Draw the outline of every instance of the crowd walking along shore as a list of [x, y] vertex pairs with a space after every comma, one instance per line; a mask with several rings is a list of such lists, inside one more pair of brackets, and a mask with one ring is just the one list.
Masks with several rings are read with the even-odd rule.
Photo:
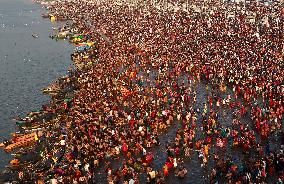
[[14, 118], [20, 130], [12, 135], [11, 139], [3, 142], [0, 146], [15, 157], [1, 176], [7, 180], [19, 183], [110, 183], [136, 184], [141, 183], [252, 183], [283, 183], [284, 175], [284, 134], [283, 130], [284, 96], [284, 49], [283, 28], [284, 10], [283, 1], [275, 1], [271, 3], [252, 1], [244, 3], [213, 1], [186, 1], [187, 3], [178, 0], [138, 2], [69, 0], [47, 1], [37, 0], [49, 11], [41, 17], [56, 21], [66, 21], [65, 25], [57, 30], [52, 39], [65, 39], [77, 46], [71, 57], [75, 67], [68, 70], [68, 75], [60, 78], [42, 91], [52, 96], [51, 104], [43, 105], [41, 111], [28, 113], [25, 118], [19, 117]]

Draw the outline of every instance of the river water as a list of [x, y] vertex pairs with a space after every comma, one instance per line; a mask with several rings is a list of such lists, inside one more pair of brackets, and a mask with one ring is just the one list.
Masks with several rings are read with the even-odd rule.
[[[49, 84], [60, 76], [66, 74], [67, 69], [71, 64], [70, 54], [74, 48], [66, 41], [54, 41], [48, 37], [54, 33], [52, 27], [57, 27], [58, 25], [42, 18], [40, 14], [46, 11], [36, 4], [29, 0], [0, 0], [0, 142], [5, 138], [9, 138], [10, 134], [18, 130], [11, 119], [17, 115], [23, 116], [28, 112], [40, 109], [42, 105], [46, 103], [50, 100], [49, 96], [46, 96], [41, 93], [41, 89]], [[11, 156], [0, 150], [0, 170], [3, 170], [11, 158]], [[37, 33], [40, 38], [33, 38], [32, 33]]]

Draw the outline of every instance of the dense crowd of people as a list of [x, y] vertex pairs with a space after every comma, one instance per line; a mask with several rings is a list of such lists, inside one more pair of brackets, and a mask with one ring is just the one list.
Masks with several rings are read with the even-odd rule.
[[[45, 127], [44, 134], [37, 145], [41, 159], [30, 170], [25, 168], [19, 172], [19, 181], [32, 180], [38, 183], [44, 183], [49, 180], [51, 184], [62, 183], [165, 183], [179, 179], [194, 183], [187, 178], [193, 169], [197, 169], [207, 173], [205, 183], [264, 183], [268, 182], [283, 183], [284, 155], [283, 151], [284, 135], [282, 131], [284, 104], [283, 20], [284, 16], [284, 7], [277, 3], [266, 6], [260, 3], [250, 3], [245, 6], [245, 11], [241, 11], [244, 6], [224, 3], [215, 5], [215, 9], [208, 13], [199, 13], [158, 9], [150, 4], [142, 7], [133, 7], [111, 3], [97, 3], [80, 0], [70, 1], [61, 0], [48, 5], [48, 9], [54, 15], [66, 18], [74, 22], [63, 27], [61, 31], [68, 31], [73, 34], [81, 34], [80, 42], [95, 41], [94, 47], [72, 53], [75, 68], [64, 82], [59, 84], [63, 91], [68, 88], [74, 90], [74, 96], [71, 101], [53, 102], [46, 111], [54, 114], [58, 121]], [[228, 18], [226, 9], [232, 6], [240, 7], [233, 18]], [[255, 22], [248, 21], [246, 11], [255, 13]], [[175, 131], [172, 139], [164, 139], [171, 130]], [[195, 158], [198, 163], [197, 168], [189, 167]], [[195, 175], [195, 182], [202, 180]], [[157, 155], [162, 157], [157, 164]]]

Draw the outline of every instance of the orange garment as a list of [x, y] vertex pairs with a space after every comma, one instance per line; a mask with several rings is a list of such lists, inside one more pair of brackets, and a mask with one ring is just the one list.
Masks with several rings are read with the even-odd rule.
[[131, 93], [132, 92], [125, 87], [123, 85], [121, 88], [121, 92], [124, 97], [126, 97], [130, 95]]
[[169, 174], [168, 168], [167, 165], [164, 165], [163, 170], [164, 176], [168, 176]]
[[206, 145], [204, 147], [204, 155], [207, 157], [209, 153], [209, 147], [210, 146]]

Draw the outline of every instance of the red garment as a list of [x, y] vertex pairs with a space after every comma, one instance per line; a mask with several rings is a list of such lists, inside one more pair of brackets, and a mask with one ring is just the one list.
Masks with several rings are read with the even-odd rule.
[[62, 105], [63, 108], [66, 109], [68, 108], [66, 107], [68, 107], [66, 102], [65, 101]]
[[150, 153], [146, 155], [146, 163], [149, 164], [153, 161], [153, 155]]
[[133, 119], [132, 118], [129, 122], [131, 128], [133, 128], [136, 121]]
[[122, 151], [125, 152], [129, 151], [128, 150], [128, 145], [125, 143], [123, 143], [122, 147]]
[[260, 123], [257, 119], [256, 124], [257, 125], [255, 125], [258, 132], [260, 129]]
[[156, 117], [156, 113], [157, 112], [153, 111], [151, 113], [151, 118], [155, 118]]
[[129, 169], [125, 168], [122, 170], [122, 174], [125, 176], [127, 174], [128, 170]]
[[268, 171], [269, 175], [272, 176], [273, 176], [275, 171], [273, 166], [269, 166]]
[[207, 137], [206, 140], [207, 143], [211, 143], [212, 139], [211, 137]]
[[166, 165], [168, 168], [169, 169], [173, 168], [174, 164], [171, 162], [166, 162]]
[[175, 149], [175, 154], [178, 156], [180, 154], [180, 150], [177, 146]]
[[271, 107], [275, 106], [274, 105], [274, 103], [273, 99], [270, 98], [269, 105]]
[[169, 172], [167, 167], [166, 164], [163, 168], [163, 170], [164, 176], [168, 176], [169, 174]]
[[78, 180], [81, 176], [81, 172], [78, 170], [76, 170], [75, 175], [75, 176]]
[[233, 102], [232, 102], [229, 104], [231, 109], [233, 109], [235, 107], [235, 103]]

